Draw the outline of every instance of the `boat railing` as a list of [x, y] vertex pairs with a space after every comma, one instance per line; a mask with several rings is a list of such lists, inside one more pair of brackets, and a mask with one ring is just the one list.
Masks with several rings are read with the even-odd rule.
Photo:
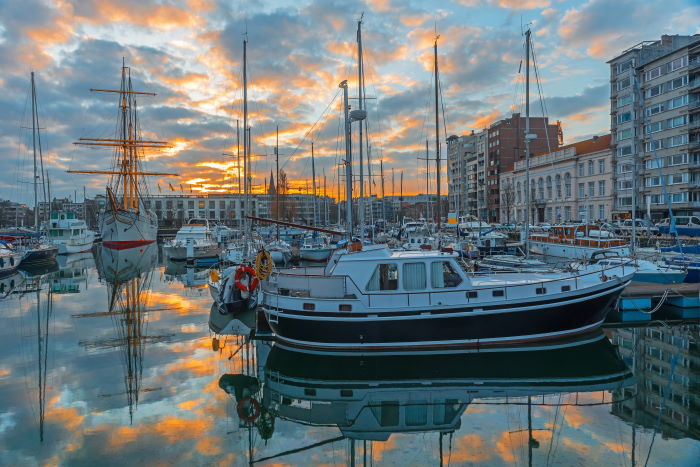
[[[436, 290], [367, 292], [362, 290], [351, 277], [346, 275], [329, 276], [322, 273], [322, 268], [304, 268], [294, 269], [294, 273], [275, 272], [269, 281], [263, 285], [264, 291], [277, 294], [313, 298], [341, 298], [356, 297], [361, 299], [368, 307], [372, 307], [372, 300], [386, 304], [388, 296], [392, 306], [410, 306], [443, 304], [448, 297], [457, 297], [462, 301], [466, 295], [467, 303], [485, 303], [484, 293], [492, 292], [487, 298], [505, 300], [520, 298], [516, 291], [527, 290], [531, 292], [533, 286], [537, 295], [549, 295], [577, 290], [583, 277], [599, 275], [606, 281], [615, 278], [614, 272], [608, 275], [606, 271], [623, 269], [621, 273], [625, 276], [635, 271], [632, 259], [619, 265], [612, 265], [579, 274], [512, 285], [497, 285], [481, 287], [474, 287], [468, 290], [461, 288], [454, 290], [447, 288]], [[546, 288], [554, 283], [560, 283], [563, 287], [570, 286], [567, 290], [561, 289], [558, 293]], [[303, 269], [315, 269], [319, 273], [311, 274], [304, 274]], [[397, 301], [401, 297], [405, 297], [404, 304]]]

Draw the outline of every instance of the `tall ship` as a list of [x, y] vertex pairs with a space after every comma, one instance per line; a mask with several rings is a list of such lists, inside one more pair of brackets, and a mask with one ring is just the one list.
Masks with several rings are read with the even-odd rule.
[[155, 96], [155, 93], [133, 91], [130, 70], [124, 63], [121, 72], [121, 85], [119, 90], [90, 89], [95, 92], [115, 93], [119, 95], [119, 120], [115, 137], [110, 139], [98, 138], [82, 138], [74, 144], [98, 147], [114, 147], [112, 170], [70, 170], [71, 173], [105, 174], [110, 176], [106, 191], [107, 201], [104, 211], [99, 214], [98, 223], [105, 247], [115, 249], [126, 249], [150, 244], [157, 239], [158, 221], [156, 214], [144, 206], [141, 195], [148, 191], [144, 176], [176, 176], [169, 173], [147, 172], [143, 171], [143, 158], [145, 150], [169, 148], [168, 142], [143, 140], [141, 136], [141, 123], [137, 114], [137, 96]]

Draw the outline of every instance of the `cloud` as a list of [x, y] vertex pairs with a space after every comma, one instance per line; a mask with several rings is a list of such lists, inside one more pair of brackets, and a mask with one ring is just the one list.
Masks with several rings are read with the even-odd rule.
[[579, 94], [572, 96], [565, 96], [546, 98], [545, 100], [547, 108], [552, 118], [562, 119], [568, 117], [579, 115], [589, 109], [594, 108], [599, 111], [605, 108], [604, 106], [608, 104], [609, 94], [609, 87], [606, 83], [599, 86], [587, 87]]

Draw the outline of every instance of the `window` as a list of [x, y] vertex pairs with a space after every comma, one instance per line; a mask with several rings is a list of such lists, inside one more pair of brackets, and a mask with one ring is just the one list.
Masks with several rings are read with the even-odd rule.
[[617, 123], [619, 124], [631, 121], [631, 115], [632, 115], [630, 111], [618, 114], [617, 119]]
[[690, 173], [686, 172], [685, 173], [673, 174], [669, 175], [668, 178], [668, 184], [671, 185], [676, 184], [687, 183], [689, 178], [689, 174]]
[[372, 414], [382, 427], [393, 426], [398, 426], [400, 418], [399, 413], [400, 406], [398, 401], [382, 401], [378, 404], [371, 404], [370, 409]]
[[406, 290], [421, 290], [426, 288], [427, 281], [426, 280], [426, 269], [424, 263], [405, 263], [403, 266], [403, 288]]
[[645, 81], [649, 81], [659, 77], [660, 75], [661, 77], [661, 65], [650, 70], [645, 73]]
[[667, 72], [671, 72], [681, 68], [688, 65], [688, 57], [686, 56], [674, 60], [668, 63], [667, 66]]
[[599, 175], [605, 173], [605, 159], [600, 159], [598, 162]]
[[688, 134], [680, 134], [682, 135], [678, 135], [668, 138], [666, 141], [667, 143], [666, 147], [673, 147], [683, 145], [688, 143]]
[[199, 203], [199, 209], [204, 209], [205, 207], [205, 202], [202, 200], [200, 200]]
[[588, 196], [592, 197], [595, 196], [595, 183], [593, 182], [588, 182]]
[[689, 96], [690, 95], [686, 94], [685, 95], [674, 98], [668, 101], [667, 100], [668, 109], [670, 110], [684, 106], [688, 104], [689, 102]]
[[376, 267], [374, 272], [367, 285], [366, 290], [371, 291], [398, 290], [398, 269], [396, 263], [386, 263], [384, 264], [380, 264]]
[[460, 276], [451, 265], [448, 261], [436, 261], [431, 264], [431, 270], [432, 288], [449, 288], [458, 286], [462, 281]]
[[661, 103], [654, 105], [646, 109], [646, 114], [647, 116], [651, 116], [664, 111], [664, 107], [665, 107], [664, 103]]
[[565, 206], [564, 209], [564, 213], [565, 221], [570, 221], [571, 219], [571, 207], [569, 206]]
[[629, 87], [631, 83], [630, 77], [626, 77], [617, 82], [617, 90], [619, 91], [623, 89], [625, 89]]
[[664, 121], [661, 121], [652, 123], [646, 125], [645, 129], [645, 133], [648, 134], [654, 133], [660, 131], [664, 129], [663, 122]]
[[629, 60], [627, 61], [617, 65], [617, 73], [619, 74], [631, 68], [632, 64], [632, 60]]
[[572, 195], [571, 181], [571, 177], [569, 173], [567, 172], [564, 177], [565, 189], [565, 197], [569, 199]]
[[617, 150], [617, 157], [621, 157], [632, 154], [632, 146], [630, 145], [625, 145], [627, 146], [618, 147]]
[[652, 140], [645, 143], [645, 149], [647, 152], [651, 152], [662, 148], [663, 146], [662, 141], [660, 140]]
[[632, 188], [632, 181], [630, 180], [618, 180], [618, 189], [621, 190], [627, 190]]
[[585, 168], [584, 163], [579, 163], [578, 166], [578, 176], [581, 177], [585, 175]]
[[626, 94], [624, 95], [618, 96], [617, 101], [617, 107], [621, 107], [628, 104], [632, 102], [632, 95], [630, 94]]
[[[619, 130], [617, 133], [617, 141], [620, 141], [631, 138], [633, 136], [632, 131], [634, 131], [630, 128], [626, 128], [628, 129]], [[579, 174], [582, 175], [582, 173]]]
[[210, 200], [209, 203], [209, 209], [215, 209], [215, 202], [214, 200]]
[[601, 196], [605, 196], [605, 180], [600, 180], [598, 183], [598, 195]]
[[667, 120], [667, 127], [670, 128], [674, 128], [685, 125], [687, 122], [687, 115], [684, 115], [673, 118]]
[[407, 426], [423, 426], [427, 424], [427, 418], [428, 404], [426, 400], [411, 400], [410, 404], [405, 406], [405, 420]]
[[538, 180], [538, 195], [539, 195], [537, 199], [544, 199], [544, 182], [542, 178], [540, 177]]
[[667, 157], [668, 165], [670, 166], [674, 166], [686, 164], [688, 163], [688, 154], [686, 153], [684, 154], [679, 154], [668, 156]]
[[594, 162], [593, 160], [589, 160], [588, 163], [588, 175], [590, 176], [594, 175]]
[[557, 198], [561, 198], [562, 196], [561, 181], [561, 177], [558, 173], [555, 177], [555, 181], [556, 193]]
[[583, 198], [585, 195], [585, 184], [583, 183], [579, 183], [578, 186], [578, 196], [579, 198]]
[[552, 199], [553, 195], [553, 191], [552, 180], [551, 176], [547, 176], [546, 182], [547, 196], [548, 199]]
[[668, 89], [669, 90], [674, 90], [687, 85], [688, 83], [688, 75], [685, 75], [678, 78], [672, 80], [667, 83]]
[[658, 84], [660, 85], [653, 86], [647, 89], [645, 95], [647, 98], [651, 98], [661, 94], [663, 91], [663, 84]]
[[661, 184], [661, 180], [659, 176], [653, 176], [645, 178], [645, 186], [649, 187], [656, 186], [660, 186]]
[[599, 208], [598, 218], [602, 220], [605, 219], [606, 219], [605, 212], [605, 205], [602, 204], [598, 206]]

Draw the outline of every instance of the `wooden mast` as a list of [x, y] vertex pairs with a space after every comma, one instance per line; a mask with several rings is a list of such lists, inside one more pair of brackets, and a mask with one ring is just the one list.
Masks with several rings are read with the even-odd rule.
[[441, 172], [440, 148], [439, 129], [439, 103], [438, 99], [439, 89], [439, 75], [438, 66], [437, 43], [439, 35], [435, 37], [434, 46], [434, 57], [435, 91], [435, 129], [436, 151], [437, 192], [437, 230], [440, 231], [441, 227]]
[[[147, 172], [140, 170], [138, 160], [138, 149], [155, 148], [162, 149], [172, 147], [167, 141], [150, 141], [139, 138], [135, 128], [135, 119], [136, 103], [131, 97], [135, 95], [142, 95], [155, 96], [155, 93], [133, 91], [130, 76], [130, 68], [125, 65], [123, 60], [120, 90], [96, 89], [89, 89], [94, 92], [120, 93], [121, 123], [119, 133], [120, 138], [80, 138], [74, 145], [115, 147], [122, 153], [116, 170], [68, 170], [69, 173], [117, 175], [117, 181], [114, 187], [118, 189], [119, 185], [123, 184], [122, 190], [121, 209], [139, 212], [139, 201], [138, 176], [177, 176], [177, 174], [160, 172]], [[108, 186], [107, 190], [112, 207], [119, 209], [112, 188]]]

